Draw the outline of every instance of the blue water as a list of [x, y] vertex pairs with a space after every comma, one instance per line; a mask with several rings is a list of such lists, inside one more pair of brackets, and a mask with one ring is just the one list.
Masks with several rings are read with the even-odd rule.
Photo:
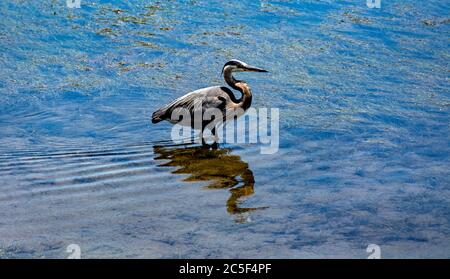
[[[380, 246], [382, 258], [421, 258], [450, 257], [450, 103], [449, 84], [450, 32], [449, 1], [381, 1], [381, 9], [369, 9], [364, 1], [202, 1], [81, 1], [81, 9], [68, 9], [65, 0], [0, 1], [0, 258], [66, 258], [66, 246], [72, 243], [80, 245], [82, 257], [186, 258], [306, 258], [367, 257], [366, 246], [372, 243]], [[262, 155], [258, 144], [225, 144], [216, 151], [199, 150], [195, 145], [177, 146], [170, 142], [169, 123], [150, 124], [151, 113], [158, 107], [183, 94], [202, 87], [225, 84], [220, 75], [221, 66], [232, 57], [269, 70], [270, 74], [241, 74], [254, 90], [253, 107], [275, 107], [280, 109], [280, 151], [272, 155]]]

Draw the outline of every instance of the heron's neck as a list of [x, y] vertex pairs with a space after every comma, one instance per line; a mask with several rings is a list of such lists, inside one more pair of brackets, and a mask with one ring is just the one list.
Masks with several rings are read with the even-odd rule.
[[227, 84], [231, 87], [241, 92], [243, 94], [242, 95], [237, 104], [237, 105], [245, 110], [249, 108], [251, 104], [252, 100], [252, 95], [251, 90], [247, 83], [243, 81], [237, 80], [232, 76], [232, 72], [229, 68], [224, 71], [224, 78]]
[[242, 94], [242, 95], [237, 105], [241, 108], [245, 110], [247, 110], [251, 105], [252, 99], [252, 95], [251, 90], [247, 83], [246, 83], [242, 81], [238, 81], [235, 85]]
[[235, 79], [232, 75], [232, 69], [228, 67], [226, 67], [223, 74], [224, 74], [224, 78], [227, 84], [233, 88], [237, 90], [240, 90], [240, 88], [236, 86], [236, 82], [237, 84], [239, 81]]

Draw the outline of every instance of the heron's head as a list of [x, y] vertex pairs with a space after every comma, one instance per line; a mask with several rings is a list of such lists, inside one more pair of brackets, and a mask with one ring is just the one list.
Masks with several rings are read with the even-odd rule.
[[223, 66], [222, 73], [223, 75], [223, 72], [229, 69], [232, 72], [269, 72], [265, 70], [260, 68], [249, 65], [246, 63], [236, 59], [233, 59], [229, 61]]

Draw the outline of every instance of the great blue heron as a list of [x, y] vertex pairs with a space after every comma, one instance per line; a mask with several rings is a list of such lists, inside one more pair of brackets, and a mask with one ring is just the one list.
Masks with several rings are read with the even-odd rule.
[[177, 117], [172, 117], [173, 113], [179, 110], [186, 110], [192, 119], [196, 118], [195, 112], [200, 111], [202, 116], [208, 109], [218, 109], [223, 117], [219, 122], [224, 122], [228, 120], [226, 115], [233, 115], [233, 118], [241, 116], [251, 105], [252, 99], [251, 89], [245, 81], [237, 80], [232, 75], [233, 72], [267, 72], [267, 71], [247, 64], [238, 60], [234, 59], [229, 61], [223, 66], [222, 73], [227, 84], [232, 88], [241, 92], [241, 96], [238, 100], [233, 93], [228, 87], [220, 86], [209, 87], [197, 90], [189, 93], [156, 110], [152, 115], [152, 123], [157, 123], [163, 120], [167, 120], [173, 124], [188, 125], [195, 129], [201, 129], [200, 136], [204, 145], [205, 143], [203, 136], [203, 132], [206, 127], [210, 128], [212, 133], [215, 137], [215, 144], [217, 144], [216, 123], [218, 119], [206, 120], [202, 118], [200, 125], [195, 125], [195, 121], [185, 121], [181, 120]]

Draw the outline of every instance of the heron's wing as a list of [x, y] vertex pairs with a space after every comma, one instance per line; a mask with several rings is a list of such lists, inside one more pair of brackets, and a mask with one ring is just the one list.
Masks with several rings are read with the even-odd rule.
[[152, 120], [155, 124], [156, 123], [162, 120], [170, 119], [173, 111], [177, 109], [186, 109], [192, 114], [195, 110], [200, 109], [204, 111], [211, 108], [216, 108], [222, 110], [224, 109], [227, 102], [230, 98], [228, 93], [221, 87], [210, 87], [202, 89], [197, 90], [189, 93], [181, 97], [176, 99], [167, 105], [159, 109], [153, 113]]

